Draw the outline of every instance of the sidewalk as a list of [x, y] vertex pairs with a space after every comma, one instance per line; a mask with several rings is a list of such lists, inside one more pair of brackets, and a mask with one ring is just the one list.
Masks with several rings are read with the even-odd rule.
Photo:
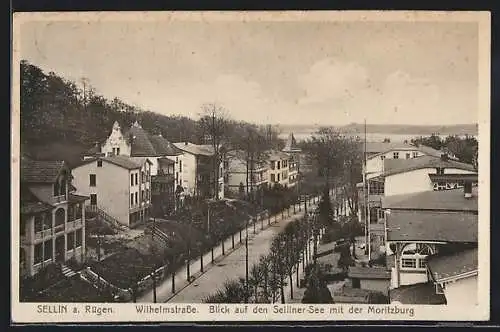
[[[232, 250], [232, 235], [224, 241], [225, 255], [222, 255], [222, 246], [220, 245], [214, 248], [214, 264], [212, 264], [210, 251], [203, 256], [203, 274], [201, 270], [201, 261], [199, 257], [190, 263], [191, 282], [187, 281], [186, 265], [182, 266], [175, 274], [175, 293], [172, 292], [172, 276], [168, 277], [157, 286], [157, 302], [201, 303], [206, 296], [210, 295], [221, 287], [226, 280], [232, 280], [245, 275], [245, 229], [242, 233], [243, 244], [239, 244], [239, 232], [235, 233], [235, 246]], [[290, 207], [290, 218], [287, 212], [284, 213], [284, 219], [281, 218], [281, 213], [277, 214], [275, 224], [275, 216], [271, 216], [269, 226], [267, 218], [263, 222], [264, 229], [258, 220], [256, 224], [256, 235], [254, 229], [253, 223], [248, 225], [249, 253], [249, 268], [259, 260], [260, 256], [268, 253], [270, 244], [275, 234], [280, 233], [287, 223], [304, 215], [304, 207], [300, 213], [297, 207], [295, 216], [293, 212], [293, 207]], [[153, 302], [153, 289], [138, 297], [137, 302]], [[307, 208], [315, 208], [317, 204], [311, 204]]]

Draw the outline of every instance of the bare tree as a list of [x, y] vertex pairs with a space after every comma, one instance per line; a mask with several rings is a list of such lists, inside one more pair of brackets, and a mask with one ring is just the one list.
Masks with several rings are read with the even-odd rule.
[[213, 198], [217, 200], [219, 199], [219, 190], [220, 166], [224, 160], [225, 152], [224, 144], [226, 144], [228, 139], [229, 123], [227, 112], [227, 110], [222, 106], [213, 103], [202, 105], [202, 113], [199, 121], [204, 137], [209, 140], [213, 150], [213, 161], [212, 174], [214, 178], [213, 181], [213, 190], [214, 188]]

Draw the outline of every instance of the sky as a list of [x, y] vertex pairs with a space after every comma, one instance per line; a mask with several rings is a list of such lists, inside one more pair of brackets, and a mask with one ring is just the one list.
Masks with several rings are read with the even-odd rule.
[[110, 99], [116, 97], [145, 109], [167, 115], [179, 114], [197, 118], [204, 103], [216, 103], [226, 108], [231, 118], [259, 123], [340, 125], [357, 122], [388, 124], [451, 124], [478, 123], [478, 25], [472, 22], [439, 22], [313, 21], [303, 22], [281, 21], [193, 21], [169, 20], [141, 22], [140, 21], [43, 21], [22, 23], [20, 48], [21, 58], [40, 67], [46, 72], [52, 71], [70, 80], [79, 81], [85, 76], [98, 93]]

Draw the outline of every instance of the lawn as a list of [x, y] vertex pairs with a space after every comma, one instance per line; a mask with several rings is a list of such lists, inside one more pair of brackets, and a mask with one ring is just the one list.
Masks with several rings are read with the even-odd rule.
[[127, 248], [127, 249], [112, 255], [100, 262], [96, 262], [91, 265], [92, 270], [106, 280], [114, 285], [123, 289], [127, 289], [136, 282], [139, 281], [152, 272], [155, 267], [159, 267], [162, 263], [158, 259], [150, 255], [145, 255], [135, 248]]
[[100, 292], [91, 284], [83, 280], [77, 275], [70, 279], [65, 279], [41, 294], [34, 302], [113, 302], [113, 297], [111, 292], [104, 290]]
[[46, 289], [60, 281], [65, 278], [59, 266], [55, 264], [49, 264], [41, 270], [35, 276], [23, 279], [20, 280], [20, 298], [22, 302], [27, 302], [32, 301], [40, 295], [38, 293]]

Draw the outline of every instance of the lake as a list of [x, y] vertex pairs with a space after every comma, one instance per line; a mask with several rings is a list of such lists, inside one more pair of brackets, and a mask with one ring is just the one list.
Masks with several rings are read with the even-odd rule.
[[[416, 138], [422, 136], [429, 136], [431, 135], [407, 134], [401, 134], [379, 133], [367, 133], [366, 137], [367, 141], [371, 142], [382, 141], [386, 138], [389, 138], [391, 142], [403, 142], [406, 140], [410, 141], [412, 138]], [[308, 133], [294, 132], [294, 136], [297, 141], [301, 141], [309, 138], [315, 133]], [[282, 139], [287, 139], [289, 134], [288, 132], [283, 132], [278, 136]], [[361, 139], [364, 140], [364, 134], [358, 134]], [[445, 138], [450, 135], [439, 135], [443, 139]], [[477, 139], [477, 135], [473, 136]], [[461, 136], [466, 136], [464, 135], [458, 135]]]

